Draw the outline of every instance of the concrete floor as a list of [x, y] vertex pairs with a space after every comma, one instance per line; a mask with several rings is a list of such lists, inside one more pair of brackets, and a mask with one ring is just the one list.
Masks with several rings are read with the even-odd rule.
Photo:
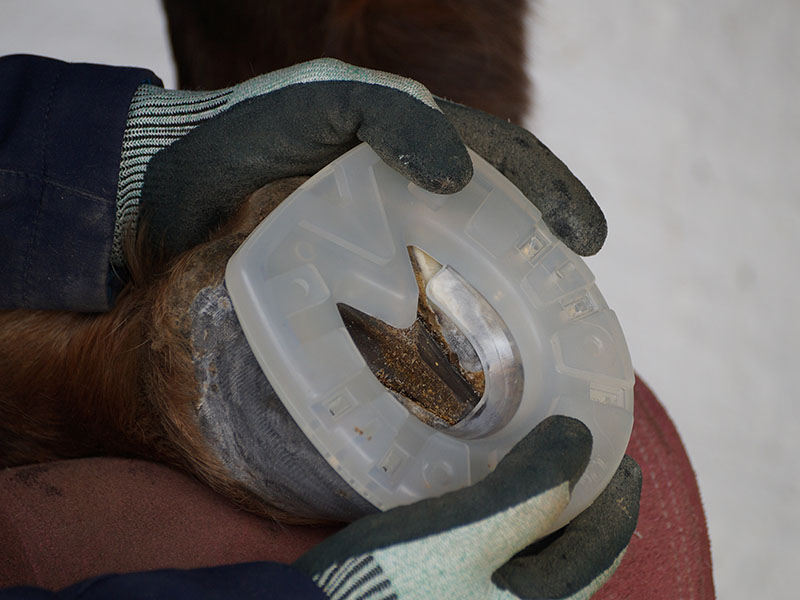
[[[637, 371], [650, 383], [677, 423], [697, 472], [709, 522], [718, 597], [732, 599], [797, 597], [793, 575], [800, 562], [800, 441], [796, 361], [800, 353], [800, 281], [794, 245], [800, 230], [800, 53], [800, 4], [791, 0], [708, 0], [702, 3], [678, 0], [656, 3], [616, 0], [606, 2], [539, 0], [531, 27], [531, 71], [536, 87], [536, 110], [528, 125], [579, 175], [606, 212], [611, 230], [605, 249], [588, 263], [625, 330]], [[0, 54], [32, 52], [66, 59], [149, 66], [171, 86], [175, 81], [158, 1], [92, 0], [4, 0], [0, 5]]]

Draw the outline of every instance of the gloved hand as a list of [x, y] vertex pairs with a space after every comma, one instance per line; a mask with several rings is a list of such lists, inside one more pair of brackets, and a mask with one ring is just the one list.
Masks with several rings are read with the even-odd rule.
[[136, 237], [139, 220], [147, 222], [150, 244], [162, 247], [169, 258], [203, 241], [210, 230], [229, 216], [245, 196], [271, 181], [295, 175], [310, 175], [358, 143], [365, 140], [390, 165], [423, 188], [436, 193], [454, 193], [466, 185], [472, 176], [472, 166], [460, 137], [502, 171], [540, 208], [554, 232], [579, 254], [596, 253], [605, 239], [606, 222], [591, 196], [558, 159], [528, 132], [481, 112], [441, 100], [443, 114], [429, 91], [417, 82], [394, 75], [352, 66], [333, 59], [319, 59], [257, 77], [228, 89], [206, 92], [168, 90], [143, 84], [133, 97], [124, 136], [118, 187], [117, 212], [112, 260], [117, 267], [124, 264], [122, 247]]
[[549, 228], [569, 247], [579, 255], [588, 256], [595, 254], [601, 249], [607, 234], [607, 225], [604, 215], [585, 187], [549, 149], [531, 133], [504, 120], [478, 110], [437, 98], [437, 103], [449, 120], [457, 129], [464, 143], [488, 161], [516, 186], [540, 211]]
[[439, 599], [588, 598], [608, 579], [618, 565], [632, 535], [638, 518], [641, 475], [635, 461], [626, 456], [608, 487], [594, 503], [562, 530], [534, 544], [569, 503], [570, 493], [587, 464], [592, 444], [590, 432], [579, 420], [558, 416], [545, 420], [527, 436], [502, 460], [495, 471], [482, 481], [460, 491], [360, 519], [302, 556], [294, 565], [307, 573], [332, 600], [364, 598], [407, 600], [414, 599]]

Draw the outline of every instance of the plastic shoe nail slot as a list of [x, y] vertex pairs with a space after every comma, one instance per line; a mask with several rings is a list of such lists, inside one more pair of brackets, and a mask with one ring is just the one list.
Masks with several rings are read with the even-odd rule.
[[[439, 196], [420, 189], [390, 168], [364, 143], [330, 164], [301, 186], [255, 229], [227, 264], [226, 283], [243, 330], [265, 374], [294, 419], [322, 455], [354, 489], [379, 508], [386, 509], [470, 485], [487, 475], [514, 444], [547, 416], [561, 414], [579, 418], [593, 431], [592, 460], [575, 488], [572, 499], [556, 528], [566, 524], [600, 494], [621, 461], [632, 429], [634, 376], [628, 351], [617, 317], [607, 306], [584, 262], [549, 232], [537, 209], [503, 176], [473, 152], [474, 178], [460, 193]], [[425, 375], [408, 375], [403, 339], [416, 354], [440, 387], [428, 387]], [[439, 406], [450, 394], [454, 402], [471, 398], [461, 409]], [[380, 346], [381, 331], [389, 341]]]

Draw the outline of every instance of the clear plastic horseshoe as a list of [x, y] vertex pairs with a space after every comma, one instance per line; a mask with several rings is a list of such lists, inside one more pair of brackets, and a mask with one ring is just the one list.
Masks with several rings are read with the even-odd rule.
[[[472, 151], [474, 178], [460, 193], [441, 196], [422, 190], [386, 165], [365, 143], [332, 162], [300, 187], [264, 220], [230, 259], [225, 282], [249, 344], [276, 393], [312, 443], [351, 487], [382, 510], [467, 486], [485, 477], [520, 439], [546, 417], [557, 413], [581, 419], [591, 430], [594, 442], [590, 464], [575, 488], [571, 502], [554, 529], [562, 526], [591, 504], [608, 483], [622, 459], [632, 429], [634, 376], [628, 349], [616, 315], [608, 308], [586, 264], [549, 231], [537, 209], [502, 175]], [[436, 423], [380, 382], [346, 328], [339, 307], [344, 305], [395, 328], [408, 328], [416, 320], [420, 293], [443, 321], [462, 362], [483, 373], [480, 398], [456, 423]]]

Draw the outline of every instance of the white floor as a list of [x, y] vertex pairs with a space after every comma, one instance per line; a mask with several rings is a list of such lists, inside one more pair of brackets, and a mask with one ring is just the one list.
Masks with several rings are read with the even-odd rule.
[[[611, 235], [603, 252], [588, 261], [610, 305], [615, 308], [625, 330], [637, 370], [653, 387], [678, 425], [698, 474], [709, 522], [718, 595], [724, 599], [797, 598], [795, 577], [800, 561], [800, 467], [798, 396], [800, 345], [800, 281], [795, 242], [800, 240], [800, 57], [800, 4], [792, 0], [727, 0], [644, 2], [633, 0], [539, 0], [532, 25], [531, 70], [536, 86], [537, 106], [529, 125], [586, 183], [608, 215]], [[0, 5], [0, 53], [33, 52], [67, 59], [148, 66], [174, 85], [163, 19], [157, 1], [93, 0], [4, 0]]]

